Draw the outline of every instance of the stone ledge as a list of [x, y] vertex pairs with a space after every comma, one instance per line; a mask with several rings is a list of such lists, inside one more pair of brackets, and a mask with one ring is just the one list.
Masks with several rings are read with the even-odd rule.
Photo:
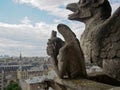
[[109, 90], [120, 90], [120, 87], [114, 87], [116, 88], [112, 88]]
[[110, 85], [104, 84], [89, 80], [85, 79], [61, 79], [57, 78], [56, 77], [55, 82], [66, 87], [67, 89], [68, 90], [119, 90], [117, 89], [112, 89], [116, 87]]

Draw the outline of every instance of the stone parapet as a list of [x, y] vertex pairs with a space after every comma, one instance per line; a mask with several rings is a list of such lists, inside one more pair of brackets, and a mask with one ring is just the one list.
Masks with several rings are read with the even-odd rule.
[[116, 90], [120, 90], [120, 88], [118, 89], [119, 88], [115, 89], [115, 87], [114, 86], [100, 83], [93, 81], [85, 79], [71, 79], [73, 80], [69, 79], [62, 79], [56, 78], [55, 81], [58, 85], [61, 85], [67, 88], [67, 90]]

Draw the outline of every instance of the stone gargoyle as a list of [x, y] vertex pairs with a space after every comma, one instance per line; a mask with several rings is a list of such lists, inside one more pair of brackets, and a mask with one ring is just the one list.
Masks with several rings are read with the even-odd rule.
[[120, 6], [111, 16], [111, 7], [108, 0], [79, 0], [79, 2], [77, 3], [72, 3], [67, 5], [67, 9], [73, 11], [73, 14], [70, 14], [68, 18], [71, 20], [76, 20], [85, 23], [85, 30], [82, 35], [81, 38], [80, 42], [84, 55], [86, 61], [89, 61], [98, 65], [103, 68], [104, 73], [109, 76], [118, 80], [120, 80]]
[[[120, 32], [120, 7], [116, 10], [112, 16], [111, 15], [111, 7], [108, 1], [109, 0], [81, 0], [77, 3], [74, 3], [67, 5], [67, 9], [73, 11], [73, 14], [70, 14], [69, 17], [70, 20], [76, 20], [85, 23], [85, 30], [82, 35], [81, 38], [80, 42], [82, 49], [81, 51], [81, 48], [79, 48], [79, 52], [75, 50], [70, 49], [72, 50], [67, 50], [68, 46], [70, 48], [72, 47], [70, 46], [75, 47], [73, 43], [70, 42], [72, 42], [76, 43], [77, 47], [76, 48], [81, 47], [77, 44], [79, 44], [79, 42], [69, 29], [70, 28], [65, 25], [58, 25], [58, 31], [62, 34], [65, 39], [65, 44], [63, 41], [59, 40], [57, 40], [61, 42], [61, 45], [58, 44], [59, 48], [57, 48], [57, 53], [54, 46], [54, 52], [56, 52], [56, 55], [53, 55], [53, 56], [49, 54], [48, 55], [52, 56], [56, 64], [55, 64], [58, 70], [59, 76], [62, 77], [66, 74], [68, 74], [69, 77], [77, 77], [75, 76], [80, 74], [78, 74], [78, 72], [81, 73], [80, 76], [86, 76], [85, 73], [84, 59], [85, 56], [85, 61], [89, 61], [98, 65], [102, 67], [105, 74], [106, 74], [109, 76], [118, 80], [120, 80], [120, 34], [119, 36]], [[78, 71], [76, 75], [71, 75], [76, 72], [74, 72], [74, 70]], [[74, 58], [77, 59], [78, 56], [79, 58], [78, 62], [77, 60], [74, 60]], [[84, 57], [82, 55], [82, 51], [83, 49]], [[70, 37], [74, 37], [74, 39], [72, 38]], [[71, 69], [74, 68], [73, 70]], [[80, 70], [75, 70], [78, 69]], [[69, 51], [69, 55], [68, 53]]]
[[56, 34], [58, 34], [54, 31], [52, 31], [51, 37], [48, 41], [47, 46], [47, 53], [50, 57], [51, 55], [51, 60], [54, 66], [54, 68], [56, 72], [60, 78], [71, 78], [71, 79], [80, 77], [82, 78], [87, 76], [86, 71], [84, 57], [83, 53], [81, 49], [80, 44], [77, 38], [76, 37], [76, 36], [71, 30], [68, 26], [61, 24], [59, 24], [58, 27], [57, 26], [59, 32], [61, 33], [65, 40], [65, 42], [63, 41], [59, 38], [58, 38]]
[[[57, 33], [53, 30], [51, 37], [48, 41], [47, 46], [47, 53], [51, 58], [53, 60], [51, 60], [55, 68], [55, 70], [60, 78], [65, 78], [66, 76], [69, 78], [75, 78], [82, 77], [87, 78], [87, 75], [85, 65], [85, 61], [96, 64], [101, 67], [103, 68], [103, 72], [108, 76], [115, 79], [115, 80], [120, 81], [120, 24], [120, 7], [115, 11], [113, 15], [111, 15], [111, 7], [108, 1], [109, 0], [79, 0], [79, 2], [77, 3], [72, 3], [67, 5], [67, 9], [73, 11], [73, 14], [70, 14], [69, 17], [70, 20], [76, 20], [85, 23], [85, 29], [81, 37], [80, 42], [78, 40], [75, 35], [68, 26], [61, 24], [58, 25], [58, 30], [62, 35], [64, 37], [65, 41], [64, 41], [57, 37]], [[64, 85], [62, 86], [58, 84], [53, 80], [52, 81], [46, 81], [47, 85], [48, 85], [46, 90], [50, 87], [54, 88], [56, 90], [67, 90], [65, 86]], [[119, 83], [120, 82], [116, 83], [119, 84]], [[74, 89], [77, 90], [79, 89]]]

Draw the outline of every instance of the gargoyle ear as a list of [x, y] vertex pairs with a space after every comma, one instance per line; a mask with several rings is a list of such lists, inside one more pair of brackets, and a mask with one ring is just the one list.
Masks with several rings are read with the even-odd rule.
[[52, 31], [51, 38], [53, 38], [57, 36], [57, 32], [53, 30]]
[[92, 3], [93, 8], [94, 7], [97, 7], [102, 4], [103, 4], [105, 0], [92, 0], [93, 5]]

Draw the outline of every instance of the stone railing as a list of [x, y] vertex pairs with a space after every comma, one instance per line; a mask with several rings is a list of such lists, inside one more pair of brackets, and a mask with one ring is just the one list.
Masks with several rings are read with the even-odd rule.
[[[100, 83], [93, 81], [85, 79], [71, 79], [73, 80], [69, 79], [62, 79], [56, 78], [55, 81], [58, 85], [62, 85], [62, 86], [66, 87], [66, 90], [120, 90], [120, 87], [116, 87], [114, 86], [101, 83]], [[61, 90], [63, 90], [62, 88]]]

